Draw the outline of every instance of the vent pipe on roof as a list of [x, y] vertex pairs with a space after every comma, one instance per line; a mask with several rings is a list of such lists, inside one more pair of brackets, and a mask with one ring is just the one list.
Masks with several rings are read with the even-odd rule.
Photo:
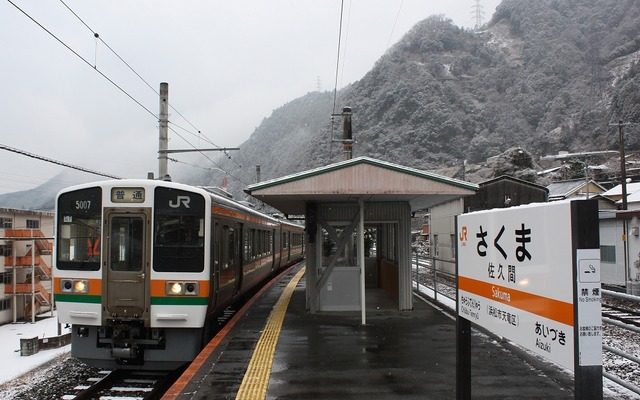
[[261, 166], [262, 165], [258, 164], [256, 166], [256, 183], [260, 183], [261, 181]]
[[343, 152], [345, 160], [349, 160], [352, 159], [352, 147], [353, 143], [352, 134], [352, 122], [351, 124], [352, 109], [349, 107], [344, 107], [342, 115], [343, 115]]

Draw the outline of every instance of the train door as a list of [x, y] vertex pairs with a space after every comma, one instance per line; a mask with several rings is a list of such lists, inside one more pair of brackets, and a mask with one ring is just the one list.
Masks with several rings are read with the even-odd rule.
[[225, 221], [216, 221], [216, 231], [217, 235], [216, 244], [216, 248], [220, 250], [216, 254], [218, 277], [218, 294], [219, 304], [226, 304], [239, 292], [241, 283], [241, 264], [239, 260], [239, 229], [236, 224]]
[[106, 242], [104, 247], [106, 255], [106, 261], [105, 276], [103, 292], [105, 296], [104, 305], [107, 311], [106, 318], [127, 318], [131, 317], [148, 319], [148, 302], [149, 278], [151, 231], [149, 224], [151, 219], [149, 210], [140, 209], [135, 212], [124, 213], [119, 209], [105, 209], [105, 224]]

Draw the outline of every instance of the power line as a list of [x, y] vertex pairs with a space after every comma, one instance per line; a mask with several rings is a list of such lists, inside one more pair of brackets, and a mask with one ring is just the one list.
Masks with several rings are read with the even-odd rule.
[[335, 126], [334, 121], [334, 117], [336, 113], [337, 93], [339, 71], [340, 59], [341, 46], [342, 32], [343, 19], [344, 9], [344, 0], [342, 0], [341, 3], [340, 15], [339, 28], [339, 33], [337, 49], [337, 55], [335, 77], [334, 87], [333, 106], [331, 120], [331, 135], [329, 157], [332, 157], [333, 138]]
[[[160, 96], [159, 92], [146, 80], [128, 63], [107, 43], [76, 13], [62, 0], [59, 1], [93, 34], [95, 38], [105, 45], [122, 63], [127, 67], [158, 96]], [[191, 132], [190, 133], [198, 138], [206, 141], [216, 147], [220, 147], [205, 136], [202, 133], [197, 127], [169, 102], [169, 107], [187, 122], [191, 127], [197, 131], [197, 134]], [[188, 132], [185, 128], [179, 127], [182, 129]]]
[[[160, 118], [121, 87], [99, 70], [96, 65], [93, 65], [69, 46], [18, 6], [12, 0], [6, 0], [33, 22], [55, 39], [66, 48], [88, 65], [92, 67], [97, 72], [118, 89], [142, 108], [155, 118]], [[129, 64], [112, 48], [102, 39], [100, 38], [98, 33], [93, 30], [89, 25], [62, 0], [60, 0], [63, 5], [91, 32], [97, 40], [99, 40], [140, 79], [155, 93], [159, 96], [159, 93]], [[193, 135], [204, 140], [217, 147], [220, 147], [206, 137], [201, 135], [201, 131], [198, 130], [198, 135]], [[171, 105], [169, 106], [195, 129], [197, 129], [187, 118]], [[196, 147], [179, 134], [177, 135], [194, 148]], [[230, 158], [229, 154], [225, 152], [226, 156]], [[209, 161], [213, 162], [212, 160], [205, 156]], [[176, 133], [175, 130], [171, 130]], [[70, 166], [72, 168], [78, 168]]]
[[[226, 174], [242, 183], [244, 185], [248, 185], [247, 183], [242, 180], [242, 179], [235, 176], [222, 168], [219, 164], [214, 161], [202, 151], [198, 149], [175, 130], [173, 128], [169, 127], [169, 129], [182, 139], [188, 144], [202, 155], [220, 170], [225, 172]], [[171, 161], [175, 161], [177, 160], [173, 160]]]
[[403, 7], [404, 0], [402, 0], [402, 1], [399, 8], [392, 28], [386, 48], [388, 49], [390, 45], [396, 25]]
[[49, 158], [31, 153], [4, 145], [0, 143], [0, 149], [9, 151], [26, 156], [43, 161], [78, 170], [83, 172], [115, 179], [123, 179], [120, 177], [111, 175], [91, 170]]
[[157, 115], [152, 112], [140, 102], [125, 90], [108, 77], [83, 57], [41, 24], [23, 10], [18, 6], [11, 0], [6, 0], [28, 18], [51, 36], [85, 63], [94, 69], [98, 73], [114, 86], [118, 89], [142, 108], [157, 119]]
[[336, 110], [337, 93], [338, 79], [339, 72], [340, 54], [341, 49], [342, 29], [343, 20], [344, 6], [344, 0], [342, 0], [341, 3], [340, 17], [339, 28], [339, 33], [337, 51], [336, 71], [335, 74], [334, 95], [333, 104], [333, 114], [335, 114]]
[[155, 93], [159, 96], [159, 93], [130, 65], [113, 49], [100, 37], [98, 33], [93, 30], [89, 25], [62, 0], [59, 1], [82, 23], [88, 30], [92, 32], [95, 38], [101, 42], [121, 61], [140, 79]]

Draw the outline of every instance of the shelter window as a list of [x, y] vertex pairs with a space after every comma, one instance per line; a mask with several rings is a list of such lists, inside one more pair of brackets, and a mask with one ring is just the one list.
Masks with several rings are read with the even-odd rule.
[[607, 245], [601, 245], [600, 248], [601, 255], [600, 257], [602, 262], [611, 263], [615, 263], [616, 261], [616, 257], [615, 246]]

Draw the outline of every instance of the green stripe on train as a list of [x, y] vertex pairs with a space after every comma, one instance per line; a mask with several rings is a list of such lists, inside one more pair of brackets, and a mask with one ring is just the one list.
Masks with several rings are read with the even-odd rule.
[[175, 305], [204, 306], [208, 305], [208, 298], [204, 297], [174, 297], [151, 297], [151, 305]]
[[[201, 306], [206, 306], [208, 303], [208, 298], [200, 297], [151, 297], [151, 305], [178, 305]], [[100, 304], [102, 300], [102, 296], [88, 295], [64, 294], [55, 294], [55, 301], [59, 302], [80, 303]]]
[[101, 303], [101, 296], [97, 295], [88, 295], [66, 294], [57, 294], [54, 296], [56, 302], [84, 303], [99, 304]]

